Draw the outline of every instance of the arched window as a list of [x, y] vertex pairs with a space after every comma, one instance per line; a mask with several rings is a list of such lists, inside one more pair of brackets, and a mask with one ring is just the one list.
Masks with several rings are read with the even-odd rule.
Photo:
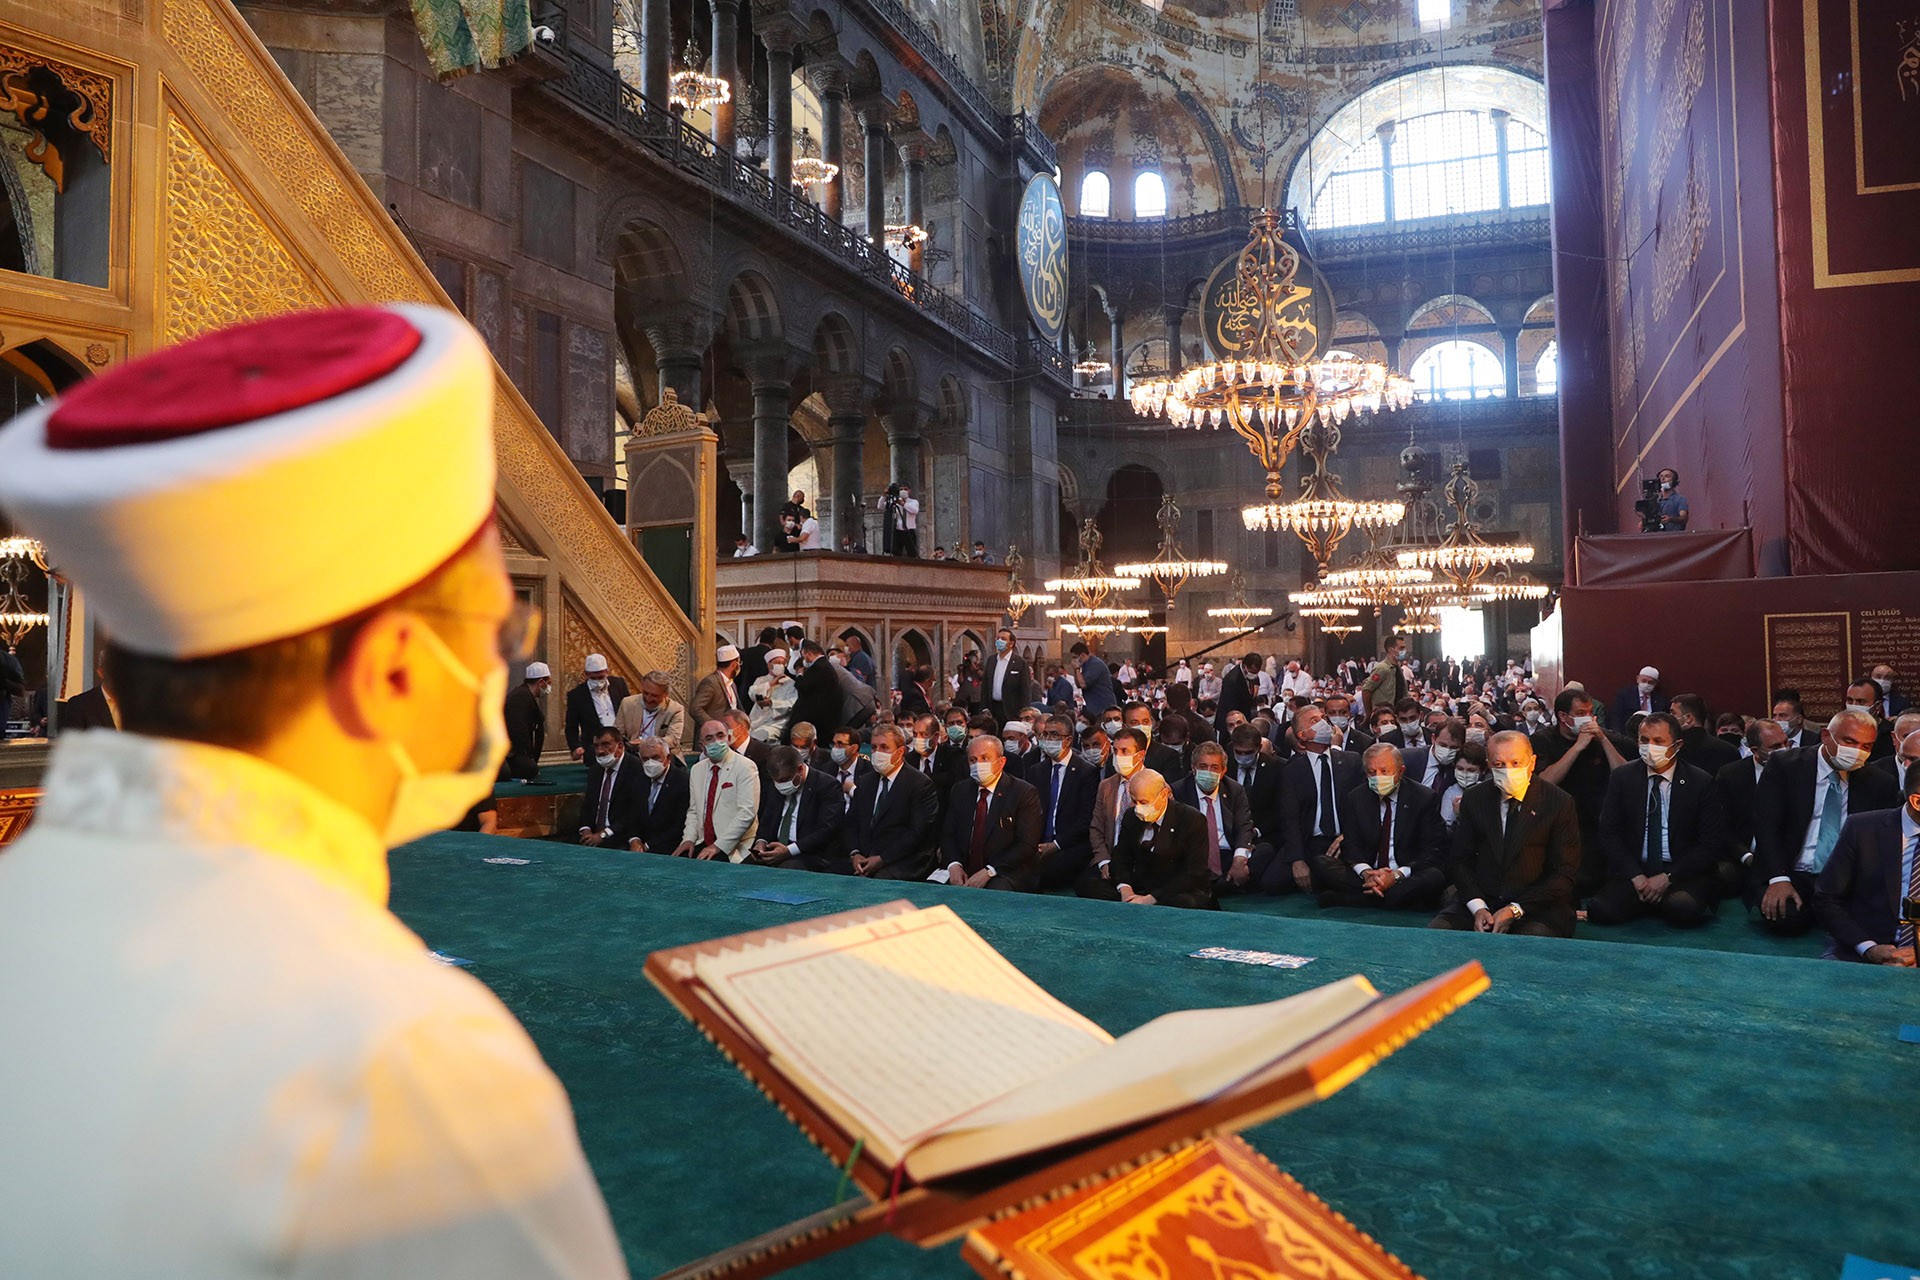
[[1535, 381], [1536, 395], [1556, 395], [1558, 388], [1558, 355], [1557, 340], [1550, 340], [1535, 364]]
[[1480, 343], [1454, 338], [1434, 344], [1416, 358], [1409, 373], [1416, 397], [1423, 399], [1476, 399], [1505, 395], [1505, 382], [1502, 361], [1491, 349]]
[[1141, 219], [1166, 217], [1168, 207], [1166, 186], [1161, 175], [1155, 171], [1145, 171], [1136, 176], [1134, 187], [1135, 217]]
[[1079, 207], [1079, 216], [1091, 218], [1109, 218], [1111, 211], [1111, 195], [1110, 182], [1107, 174], [1097, 169], [1086, 172], [1081, 185]]
[[1321, 188], [1313, 209], [1312, 224], [1321, 227], [1337, 227], [1375, 224], [1384, 221], [1386, 215], [1382, 142], [1376, 135], [1356, 146], [1343, 157]]
[[1517, 120], [1509, 119], [1507, 123], [1509, 194], [1509, 205], [1516, 208], [1549, 204], [1551, 199], [1547, 139], [1543, 133]]

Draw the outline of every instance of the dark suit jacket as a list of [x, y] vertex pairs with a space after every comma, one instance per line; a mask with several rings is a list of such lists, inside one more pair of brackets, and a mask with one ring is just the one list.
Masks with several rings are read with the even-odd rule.
[[1229, 752], [1228, 777], [1240, 785], [1247, 794], [1250, 813], [1258, 838], [1278, 846], [1282, 843], [1281, 799], [1283, 765], [1281, 761], [1263, 756], [1256, 761], [1251, 782], [1242, 782], [1242, 769]]
[[[1392, 841], [1395, 860], [1401, 868], [1445, 868], [1448, 853], [1447, 832], [1436, 794], [1416, 781], [1403, 777], [1394, 797]], [[1380, 867], [1385, 864], [1379, 853], [1381, 832], [1380, 800], [1365, 783], [1345, 794], [1348, 839], [1341, 845], [1340, 860], [1350, 866]]]
[[1002, 683], [1001, 696], [997, 701], [994, 697], [994, 679], [1000, 658], [999, 654], [983, 655], [982, 695], [1001, 725], [1018, 718], [1018, 712], [1032, 704], [1034, 692], [1027, 660], [1014, 651], [1008, 655], [1009, 661]]
[[1717, 775], [1726, 765], [1741, 759], [1739, 749], [1703, 728], [1697, 726], [1681, 731], [1681, 762], [1706, 771], [1710, 775]]
[[1112, 851], [1110, 878], [1113, 885], [1128, 885], [1135, 894], [1149, 894], [1161, 905], [1192, 908], [1215, 907], [1208, 864], [1205, 818], [1196, 810], [1172, 801], [1150, 838], [1138, 815], [1129, 808], [1121, 824], [1119, 838]]
[[830, 742], [832, 733], [843, 726], [842, 713], [844, 695], [833, 664], [823, 656], [807, 667], [796, 679], [796, 699], [788, 724], [809, 723], [815, 727], [822, 742]]
[[[1044, 818], [1042, 799], [1033, 786], [1005, 769], [988, 804], [983, 866], [992, 866], [1006, 888], [1030, 892], [1037, 888], [1038, 853]], [[969, 864], [980, 786], [969, 777], [955, 785], [949, 798], [938, 866], [946, 866], [956, 862], [973, 872]]]
[[1238, 662], [1230, 664], [1222, 679], [1222, 687], [1216, 702], [1216, 714], [1213, 722], [1216, 733], [1222, 735], [1227, 734], [1226, 719], [1229, 712], [1238, 710], [1251, 720], [1255, 713], [1255, 686], [1248, 679], [1242, 666]]
[[1870, 762], [1867, 768], [1880, 772], [1894, 782], [1897, 791], [1901, 788], [1901, 779], [1896, 758], [1892, 756], [1887, 756]]
[[[1614, 731], [1623, 733], [1632, 716], [1640, 712], [1640, 700], [1637, 684], [1621, 690], [1616, 696], [1611, 706], [1609, 720], [1605, 727]], [[1669, 708], [1669, 697], [1657, 688], [1651, 696], [1652, 711], [1665, 713]]]
[[505, 702], [504, 715], [509, 741], [508, 758], [510, 771], [513, 777], [528, 778], [537, 773], [539, 757], [543, 749], [546, 729], [544, 714], [530, 686], [522, 682], [509, 691]]
[[1451, 763], [1439, 766], [1432, 784], [1426, 783], [1426, 773], [1430, 762], [1431, 748], [1425, 745], [1401, 749], [1405, 778], [1427, 787], [1438, 798], [1454, 783], [1454, 769]]
[[[1318, 801], [1314, 770], [1304, 753], [1298, 753], [1282, 767], [1281, 802], [1282, 858], [1290, 864], [1307, 858], [1314, 828]], [[1333, 790], [1336, 803], [1356, 786], [1363, 785], [1363, 771], [1360, 757], [1351, 753], [1328, 750], [1334, 761]]]
[[658, 798], [652, 798], [654, 782], [644, 776], [644, 770], [636, 770], [640, 775], [636, 798], [639, 815], [635, 835], [642, 840], [648, 852], [670, 854], [681, 842], [690, 801], [690, 773], [676, 758], [670, 764], [660, 780]]
[[90, 729], [114, 729], [115, 725], [109, 704], [101, 687], [96, 684], [71, 698], [60, 702], [57, 709], [58, 730], [62, 732]]
[[[1684, 756], [1674, 765], [1666, 799], [1669, 872], [1675, 880], [1700, 880], [1713, 876], [1713, 867], [1725, 845], [1720, 804], [1712, 776], [1685, 761]], [[1604, 858], [1608, 880], [1629, 880], [1645, 872], [1642, 855], [1645, 847], [1649, 768], [1638, 758], [1612, 771], [1601, 814], [1598, 855]]]
[[1892, 944], [1896, 941], [1900, 905], [1906, 889], [1901, 882], [1902, 815], [1900, 808], [1848, 816], [1830, 859], [1817, 880], [1813, 910], [1831, 937], [1836, 955], [1849, 959], [1860, 959], [1858, 947], [1865, 942]]
[[859, 774], [851, 801], [848, 852], [879, 858], [890, 868], [919, 877], [931, 869], [932, 854], [938, 839], [938, 806], [932, 783], [928, 777], [903, 766], [893, 774], [884, 804], [875, 809], [882, 777], [872, 768]]
[[[1083, 863], [1091, 854], [1090, 828], [1098, 789], [1101, 779], [1099, 771], [1083, 762], [1076, 753], [1070, 753], [1059, 796], [1054, 808], [1054, 830], [1051, 838], [1060, 848], [1064, 856]], [[1052, 763], [1038, 752], [1032, 752], [1024, 779], [1035, 788], [1040, 800], [1042, 816], [1042, 843], [1048, 839], [1045, 830]]]
[[1560, 936], [1573, 936], [1576, 883], [1582, 854], [1578, 821], [1571, 797], [1557, 787], [1535, 777], [1522, 803], [1517, 829], [1502, 833], [1500, 811], [1507, 798], [1495, 785], [1478, 786], [1466, 792], [1454, 830], [1451, 878], [1462, 906], [1477, 897], [1493, 908], [1516, 902], [1533, 919]]
[[757, 643], [741, 650], [741, 667], [735, 678], [735, 685], [740, 705], [744, 708], [750, 706], [749, 691], [754, 681], [768, 673], [767, 655], [770, 650], [769, 646]]
[[1714, 777], [1721, 818], [1721, 847], [1717, 854], [1722, 860], [1738, 863], [1752, 848], [1755, 833], [1754, 816], [1757, 781], [1753, 761], [1749, 758], [1739, 758], [1718, 771]]
[[[1222, 869], [1228, 868], [1233, 851], [1244, 848], [1250, 851], [1258, 843], [1248, 793], [1230, 775], [1222, 779], [1219, 790], [1222, 817], [1225, 823], [1224, 835], [1229, 849], [1222, 855]], [[1205, 827], [1205, 816], [1197, 783], [1191, 776], [1174, 785], [1173, 796], [1178, 804], [1190, 807], [1201, 814], [1203, 832]]]
[[1097, 717], [1100, 712], [1118, 705], [1110, 669], [1098, 655], [1089, 654], [1082, 664], [1081, 671], [1083, 705], [1086, 710]]
[[[795, 820], [794, 842], [805, 857], [835, 860], [844, 857], [843, 831], [846, 814], [846, 797], [831, 770], [824, 772], [810, 766], [799, 790], [799, 804]], [[789, 797], [783, 796], [770, 783], [763, 788], [756, 838], [774, 842], [780, 839], [779, 826]]]
[[[1755, 868], [1767, 881], [1791, 873], [1798, 861], [1812, 817], [1820, 749], [1778, 750], [1770, 757], [1754, 795]], [[1902, 800], [1891, 779], [1871, 769], [1858, 769], [1848, 778], [1848, 816], [1898, 807]]]
[[[565, 732], [569, 750], [585, 748], [591, 754], [592, 738], [602, 725], [586, 682], [582, 681], [568, 691], [565, 712]], [[613, 677], [609, 681], [610, 704], [616, 712], [621, 702], [628, 696], [628, 687], [623, 678]]]
[[896, 719], [916, 716], [930, 713], [932, 708], [925, 691], [916, 683], [909, 681], [901, 692], [901, 700], [896, 710]]
[[[640, 832], [646, 808], [646, 793], [651, 781], [646, 778], [639, 757], [624, 752], [617, 762], [606, 818], [607, 827], [613, 834], [602, 843], [606, 847], [626, 850], [629, 841]], [[603, 829], [598, 826], [598, 810], [605, 771], [589, 759], [581, 813], [581, 828], [595, 831]]]
[[1184, 752], [1155, 740], [1149, 746], [1144, 758], [1144, 767], [1157, 771], [1170, 785], [1187, 776], [1188, 768]]

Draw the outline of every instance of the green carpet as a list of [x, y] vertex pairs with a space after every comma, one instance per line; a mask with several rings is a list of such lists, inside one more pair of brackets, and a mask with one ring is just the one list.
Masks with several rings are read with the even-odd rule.
[[530, 783], [505, 778], [496, 784], [493, 793], [496, 799], [559, 794], [583, 794], [586, 781], [587, 767], [583, 762], [541, 766], [539, 781]]
[[[1274, 999], [1359, 971], [1392, 992], [1475, 956], [1487, 965], [1494, 988], [1328, 1102], [1252, 1131], [1254, 1144], [1431, 1280], [1501, 1277], [1836, 1277], [1845, 1252], [1912, 1263], [1920, 1251], [1909, 1169], [1920, 1135], [1913, 1104], [1920, 1047], [1896, 1042], [1899, 1024], [1920, 1022], [1920, 989], [1914, 974], [1784, 956], [1730, 955], [1699, 943], [1663, 947], [1393, 930], [1279, 911], [1206, 913], [907, 886], [448, 834], [395, 853], [393, 909], [433, 947], [463, 958], [522, 1020], [572, 1096], [581, 1133], [636, 1276], [648, 1276], [826, 1205], [839, 1175], [641, 976], [650, 950], [897, 897], [953, 904], [992, 943], [1043, 985], [1117, 1034], [1171, 1009]], [[929, 1255], [883, 1238], [792, 1274], [853, 1280], [972, 1275], [952, 1247]], [[1189, 959], [1205, 945], [1284, 950], [1318, 958], [1297, 972]], [[794, 907], [739, 897], [747, 888], [816, 893], [824, 900]], [[483, 862], [501, 853], [536, 859], [523, 867]], [[1709, 932], [1746, 930], [1737, 910]]]

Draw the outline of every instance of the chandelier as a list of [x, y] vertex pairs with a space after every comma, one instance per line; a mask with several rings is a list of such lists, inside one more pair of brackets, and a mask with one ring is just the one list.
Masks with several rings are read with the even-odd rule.
[[731, 86], [725, 79], [705, 73], [701, 68], [705, 62], [694, 40], [690, 36], [683, 55], [684, 68], [672, 74], [669, 81], [669, 105], [685, 112], [699, 111], [730, 102], [732, 95]]
[[1074, 373], [1090, 381], [1108, 376], [1112, 371], [1112, 367], [1108, 362], [1097, 359], [1097, 346], [1090, 339], [1085, 346], [1082, 359], [1073, 366]]
[[1470, 594], [1488, 571], [1531, 562], [1536, 551], [1531, 545], [1517, 542], [1491, 542], [1481, 536], [1468, 511], [1480, 492], [1464, 461], [1456, 461], [1444, 490], [1456, 516], [1445, 539], [1436, 544], [1399, 549], [1395, 555], [1399, 566], [1433, 569], [1462, 594]]
[[928, 238], [928, 232], [917, 224], [888, 224], [884, 226], [884, 241], [889, 248], [912, 250], [925, 242]]
[[1359, 632], [1362, 628], [1358, 623], [1322, 623], [1320, 629], [1325, 634], [1345, 637]]
[[1168, 628], [1163, 625], [1138, 625], [1125, 628], [1128, 632], [1146, 637], [1167, 634]]
[[1260, 615], [1272, 612], [1268, 605], [1249, 603], [1246, 599], [1246, 586], [1243, 574], [1236, 571], [1230, 581], [1234, 599], [1229, 605], [1210, 608], [1207, 612], [1208, 617], [1223, 620], [1218, 629], [1219, 634], [1235, 634], [1246, 631], [1254, 618]]
[[1137, 589], [1141, 584], [1139, 579], [1111, 574], [1098, 559], [1103, 538], [1094, 520], [1090, 518], [1083, 522], [1079, 538], [1081, 557], [1071, 576], [1048, 580], [1044, 585], [1046, 591], [1070, 593], [1074, 603], [1046, 610], [1049, 617], [1057, 620], [1063, 629], [1087, 636], [1093, 643], [1116, 630], [1147, 620], [1151, 615], [1148, 609], [1107, 603], [1119, 592]]
[[803, 128], [795, 145], [797, 153], [791, 160], [790, 184], [797, 188], [807, 188], [832, 182], [839, 174], [840, 166], [820, 158], [818, 146], [809, 129]]
[[18, 536], [0, 538], [0, 595], [0, 642], [9, 650], [17, 647], [34, 627], [49, 625], [49, 614], [33, 609], [21, 590], [21, 580], [28, 571], [29, 564], [43, 573], [49, 570], [44, 545], [34, 539]]
[[1165, 494], [1155, 519], [1162, 535], [1156, 555], [1152, 560], [1116, 565], [1114, 574], [1127, 578], [1150, 580], [1157, 583], [1170, 609], [1180, 590], [1190, 578], [1214, 577], [1227, 573], [1230, 567], [1225, 563], [1211, 560], [1190, 560], [1183, 555], [1178, 544], [1178, 530], [1181, 514], [1172, 494]]
[[1248, 530], [1292, 529], [1302, 538], [1321, 573], [1325, 573], [1340, 542], [1355, 528], [1374, 530], [1400, 523], [1405, 513], [1404, 504], [1394, 501], [1355, 501], [1344, 496], [1338, 476], [1327, 468], [1327, 458], [1337, 449], [1341, 434], [1337, 424], [1324, 418], [1305, 430], [1301, 448], [1314, 462], [1313, 470], [1303, 479], [1300, 498], [1284, 504], [1271, 501], [1244, 509], [1243, 516]]
[[1405, 634], [1436, 634], [1441, 631], [1442, 625], [1436, 613], [1429, 611], [1408, 612], [1395, 630]]
[[[1180, 427], [1230, 427], [1244, 439], [1265, 471], [1268, 507], [1280, 502], [1281, 470], [1308, 422], [1342, 422], [1351, 412], [1401, 408], [1412, 401], [1412, 382], [1379, 364], [1346, 357], [1313, 361], [1314, 334], [1283, 314], [1299, 297], [1294, 282], [1301, 264], [1298, 250], [1282, 239], [1280, 218], [1264, 207], [1252, 218], [1249, 241], [1238, 258], [1236, 287], [1250, 310], [1253, 336], [1244, 358], [1198, 364], [1173, 377], [1134, 382], [1132, 407], [1143, 416], [1163, 416]], [[1248, 514], [1248, 528], [1257, 526]]]
[[[1046, 592], [1027, 592], [1021, 577], [1021, 571], [1024, 561], [1016, 545], [1009, 545], [1006, 562], [1008, 570], [1008, 599], [1007, 614], [1012, 625], [1017, 626], [1029, 609], [1037, 605], [1050, 605], [1056, 602], [1056, 595]], [[960, 544], [956, 543], [956, 551]]]

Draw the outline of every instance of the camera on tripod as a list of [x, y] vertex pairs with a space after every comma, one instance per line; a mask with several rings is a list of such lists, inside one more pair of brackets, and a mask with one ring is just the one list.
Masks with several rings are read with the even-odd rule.
[[1663, 527], [1663, 518], [1661, 510], [1660, 483], [1658, 479], [1643, 479], [1642, 484], [1642, 498], [1634, 503], [1634, 509], [1641, 519], [1640, 532], [1654, 532], [1661, 531]]

